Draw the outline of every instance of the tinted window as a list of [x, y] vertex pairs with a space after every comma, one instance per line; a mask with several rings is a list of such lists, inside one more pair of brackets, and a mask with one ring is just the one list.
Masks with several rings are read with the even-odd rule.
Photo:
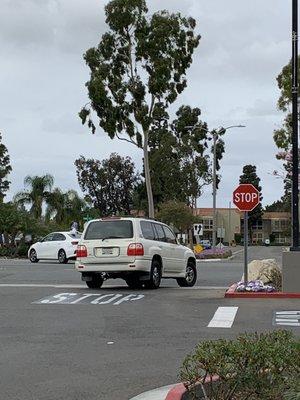
[[165, 235], [162, 225], [157, 224], [153, 224], [155, 228], [156, 234], [157, 232], [156, 238], [157, 236], [157, 240], [161, 241], [165, 241]]
[[145, 239], [154, 240], [155, 240], [155, 235], [153, 227], [151, 222], [145, 221], [141, 221], [141, 227], [142, 233]]
[[41, 241], [45, 242], [48, 242], [53, 240], [54, 234], [52, 233], [48, 235]]
[[52, 241], [62, 241], [66, 240], [66, 238], [63, 234], [57, 233], [55, 233], [53, 237]]
[[174, 234], [168, 227], [164, 226], [163, 225], [163, 229], [164, 231], [166, 236], [166, 240], [168, 243], [172, 243], [176, 244], [177, 243], [176, 238]]
[[133, 238], [133, 228], [132, 221], [124, 220], [118, 220], [116, 221], [99, 221], [91, 222], [88, 226], [85, 235], [84, 239], [89, 240], [116, 238]]

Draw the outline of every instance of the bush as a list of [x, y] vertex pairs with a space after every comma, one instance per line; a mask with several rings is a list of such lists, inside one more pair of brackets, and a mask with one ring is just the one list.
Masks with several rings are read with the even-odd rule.
[[13, 253], [13, 248], [7, 247], [0, 247], [0, 257], [11, 257]]
[[[181, 379], [189, 390], [192, 395], [188, 398], [212, 400], [272, 400], [281, 400], [285, 399], [284, 395], [289, 389], [292, 396], [295, 392], [295, 385], [290, 383], [299, 380], [300, 364], [300, 351], [299, 342], [294, 337], [291, 332], [280, 330], [262, 334], [257, 333], [240, 335], [236, 340], [228, 340], [204, 341], [197, 346], [194, 353], [190, 355], [184, 360], [180, 375]], [[198, 397], [195, 388], [204, 383], [207, 377], [219, 376], [217, 383], [209, 382], [204, 385], [206, 394]]]

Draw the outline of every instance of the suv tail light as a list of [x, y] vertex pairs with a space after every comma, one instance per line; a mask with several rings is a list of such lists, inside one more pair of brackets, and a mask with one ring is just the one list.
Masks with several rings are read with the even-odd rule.
[[78, 245], [77, 248], [76, 252], [76, 256], [79, 258], [82, 258], [87, 257], [87, 250], [86, 246], [82, 245]]
[[127, 249], [127, 256], [143, 256], [144, 254], [144, 248], [142, 244], [140, 243], [130, 243]]

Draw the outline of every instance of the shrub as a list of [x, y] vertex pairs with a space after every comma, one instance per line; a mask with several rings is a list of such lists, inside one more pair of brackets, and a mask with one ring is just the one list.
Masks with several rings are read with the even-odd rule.
[[[291, 332], [278, 330], [270, 333], [259, 334], [257, 333], [240, 335], [236, 340], [228, 340], [204, 341], [197, 346], [194, 353], [185, 358], [181, 371], [181, 379], [189, 390], [194, 399], [221, 400], [272, 400], [284, 400], [284, 395], [290, 388], [290, 383], [299, 377], [300, 365], [300, 357], [299, 344], [294, 337]], [[216, 384], [211, 381], [205, 385], [206, 396], [197, 397], [196, 391], [193, 390], [197, 384], [204, 384], [206, 377], [218, 376], [219, 378]]]

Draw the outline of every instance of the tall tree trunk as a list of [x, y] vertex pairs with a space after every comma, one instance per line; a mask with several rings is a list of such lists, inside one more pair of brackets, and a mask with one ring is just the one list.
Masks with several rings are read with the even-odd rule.
[[144, 132], [144, 143], [143, 150], [144, 158], [144, 162], [145, 180], [147, 193], [148, 203], [148, 210], [149, 218], [153, 218], [155, 217], [154, 212], [154, 205], [152, 189], [151, 183], [150, 168], [149, 163], [148, 142], [148, 132]]

